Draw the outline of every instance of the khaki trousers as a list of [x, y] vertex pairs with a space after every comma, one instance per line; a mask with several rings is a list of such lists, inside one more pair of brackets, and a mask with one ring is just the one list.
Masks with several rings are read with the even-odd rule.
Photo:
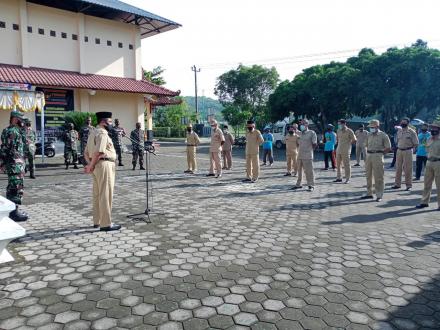
[[383, 154], [376, 153], [378, 154], [368, 154], [365, 161], [365, 165], [367, 184], [367, 195], [372, 196], [373, 194], [373, 177], [374, 179], [374, 188], [377, 198], [382, 198], [384, 190], [384, 161]]
[[294, 152], [296, 153], [286, 155], [287, 163], [287, 173], [292, 173], [293, 170], [293, 173], [297, 173], [297, 152]]
[[342, 153], [337, 153], [336, 156], [337, 175], [337, 179], [342, 179], [342, 174], [341, 167], [343, 163], [345, 174], [345, 179], [347, 180], [351, 178], [351, 173], [350, 158], [350, 154]]
[[297, 180], [296, 186], [301, 186], [302, 180], [302, 173], [304, 169], [304, 172], [306, 177], [307, 185], [310, 186], [314, 187], [315, 184], [314, 177], [313, 160], [309, 159], [298, 159], [297, 162], [298, 179]]
[[246, 171], [247, 177], [248, 179], [255, 180], [259, 178], [260, 168], [259, 159], [259, 155], [257, 154], [246, 154]]
[[215, 151], [217, 152], [210, 152], [210, 168], [209, 172], [210, 174], [214, 174], [221, 175], [222, 173], [221, 160], [220, 155], [220, 151]]
[[231, 169], [232, 167], [232, 151], [230, 150], [224, 150], [223, 152], [222, 150], [223, 163], [223, 167], [226, 169]]
[[438, 207], [440, 207], [440, 162], [438, 161], [436, 162], [428, 161], [425, 170], [423, 196], [422, 194], [421, 204], [429, 204], [432, 188], [433, 183], [435, 180], [437, 191], [437, 199]]
[[187, 158], [188, 170], [192, 171], [196, 171], [197, 170], [196, 153], [196, 147], [194, 146], [187, 146], [186, 153], [187, 151]]
[[115, 162], [109, 161], [98, 161], [93, 172], [93, 221], [94, 225], [98, 225], [101, 227], [107, 227], [111, 225], [111, 215], [113, 195], [115, 180]]
[[406, 150], [402, 150], [398, 149], [396, 156], [396, 170], [395, 185], [400, 187], [402, 182], [402, 172], [404, 172], [405, 178], [405, 183], [406, 187], [412, 187], [412, 183], [413, 161], [413, 156], [412, 149]]
[[356, 145], [356, 163], [359, 164], [360, 164], [361, 156], [361, 154], [364, 161], [364, 163], [366, 162], [367, 154], [367, 150], [365, 145]]

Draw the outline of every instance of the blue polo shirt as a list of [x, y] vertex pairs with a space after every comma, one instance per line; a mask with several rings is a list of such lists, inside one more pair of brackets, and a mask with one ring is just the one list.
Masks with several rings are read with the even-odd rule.
[[267, 150], [272, 149], [273, 139], [273, 135], [270, 133], [264, 133], [263, 136], [264, 141], [263, 144], [263, 149]]
[[422, 132], [418, 134], [419, 143], [416, 154], [418, 156], [427, 156], [427, 152], [426, 147], [427, 142], [431, 136], [430, 132], [427, 132], [425, 133]]
[[325, 134], [325, 140], [324, 151], [334, 151], [335, 149], [336, 141], [337, 137], [335, 132], [328, 132], [328, 130]]

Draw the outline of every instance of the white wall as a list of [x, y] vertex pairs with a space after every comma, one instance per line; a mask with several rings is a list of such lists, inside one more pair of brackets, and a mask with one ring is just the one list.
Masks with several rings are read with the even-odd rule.
[[19, 8], [17, 0], [0, 0], [0, 21], [6, 22], [6, 28], [0, 28], [0, 43], [1, 47], [0, 54], [0, 63], [10, 64], [15, 65], [21, 65], [21, 44], [20, 31], [16, 31], [12, 29], [12, 24], [19, 24]]

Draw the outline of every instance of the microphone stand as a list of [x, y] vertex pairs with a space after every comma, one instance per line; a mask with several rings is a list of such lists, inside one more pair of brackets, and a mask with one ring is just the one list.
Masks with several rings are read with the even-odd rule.
[[[137, 148], [139, 148], [145, 152], [145, 168], [146, 190], [146, 208], [144, 212], [140, 213], [127, 215], [127, 218], [144, 221], [146, 223], [151, 223], [150, 216], [151, 211], [150, 206], [150, 188], [152, 191], [152, 185], [150, 186], [150, 154], [156, 155], [155, 151], [155, 147], [152, 141], [145, 141], [143, 146], [138, 142], [125, 135], [122, 137], [124, 137], [132, 142], [132, 146], [137, 144]], [[152, 198], [152, 192], [151, 195]]]

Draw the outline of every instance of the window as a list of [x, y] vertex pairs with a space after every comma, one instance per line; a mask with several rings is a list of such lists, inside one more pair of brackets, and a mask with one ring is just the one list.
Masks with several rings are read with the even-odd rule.
[[52, 37], [56, 37], [56, 31], [52, 30], [50, 32], [50, 36]]
[[39, 27], [38, 32], [40, 35], [44, 35], [45, 34], [44, 29], [40, 28]]
[[63, 32], [62, 31], [61, 36], [64, 40], [65, 39], [67, 38], [67, 33]]
[[95, 38], [95, 42], [96, 44], [100, 44], [100, 39], [99, 38]]
[[27, 29], [28, 33], [32, 33], [33, 31], [32, 27], [30, 26], [28, 26]]
[[72, 40], [76, 40], [74, 41], [78, 40], [78, 36], [76, 34], [72, 34]]
[[121, 42], [119, 42], [118, 45], [119, 48], [123, 48], [123, 43]]
[[14, 23], [13, 26], [13, 30], [18, 31], [19, 29], [19, 25]]
[[84, 38], [84, 42], [88, 42], [89, 40], [88, 36], [85, 36]]
[[107, 46], [112, 46], [112, 42], [109, 40], [107, 40]]
[[6, 23], [4, 21], [0, 21], [0, 28], [6, 28]]
[[132, 50], [133, 50], [133, 45], [131, 44], [129, 44], [129, 49]]

